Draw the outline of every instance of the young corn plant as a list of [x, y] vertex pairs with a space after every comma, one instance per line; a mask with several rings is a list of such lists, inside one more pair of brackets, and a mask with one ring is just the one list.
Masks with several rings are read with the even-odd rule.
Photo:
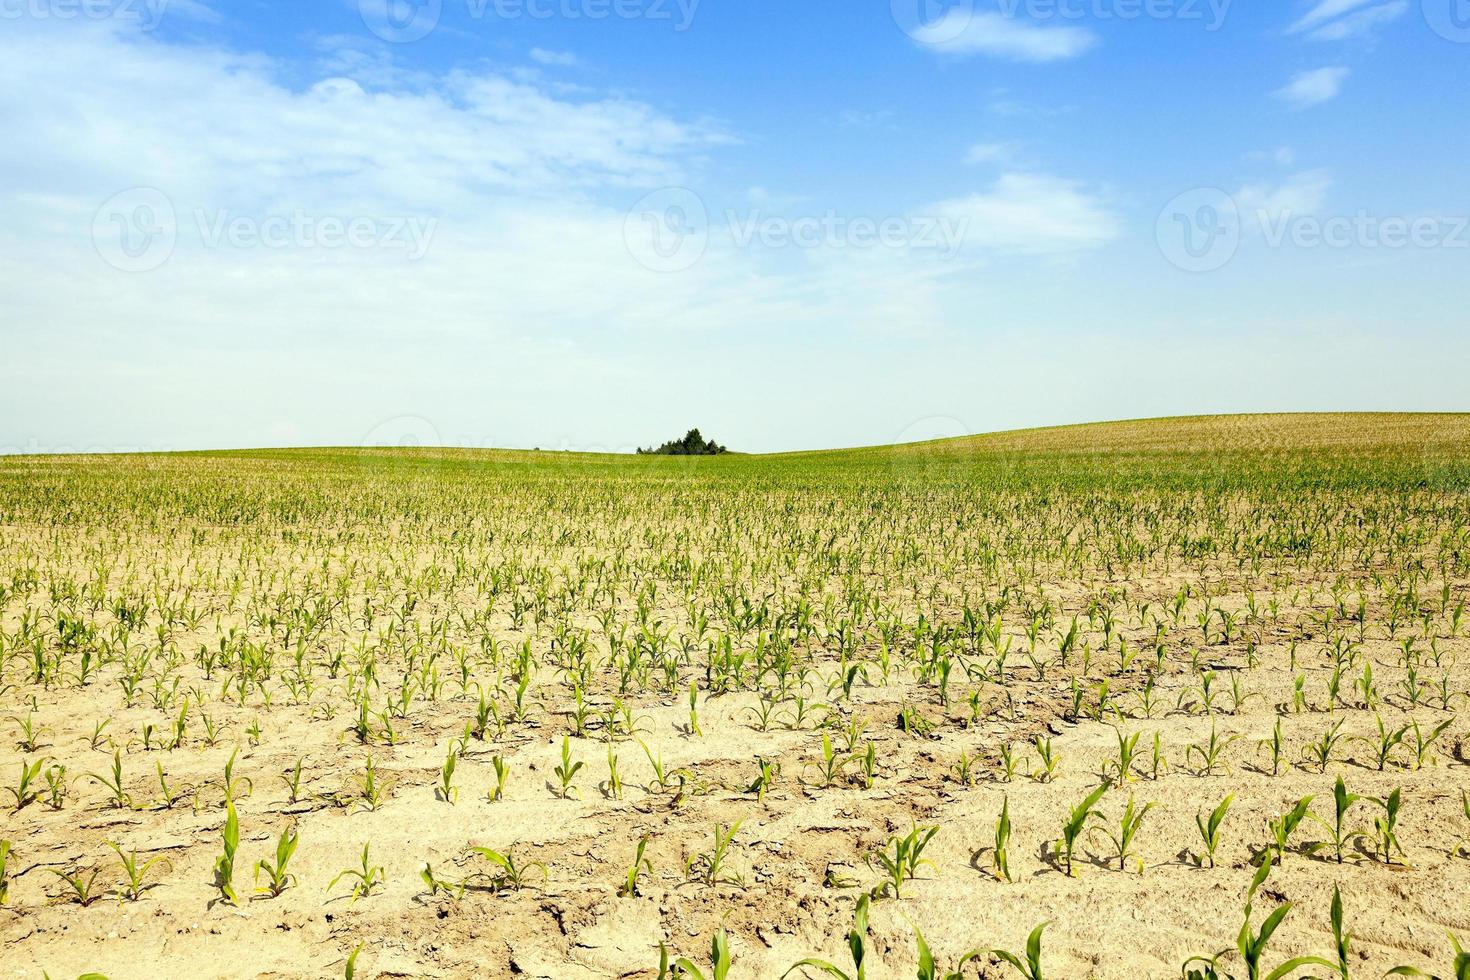
[[113, 763], [110, 777], [94, 773], [87, 777], [106, 788], [111, 795], [109, 805], [114, 808], [123, 809], [131, 809], [133, 805], [132, 797], [124, 790], [122, 767], [119, 750], [113, 753]]
[[215, 886], [220, 890], [222, 897], [238, 907], [239, 900], [233, 884], [235, 860], [239, 843], [239, 826], [237, 813], [232, 800], [226, 800], [227, 812], [226, 821], [222, 834], [222, 852], [214, 864]]
[[829, 788], [836, 784], [841, 778], [843, 769], [852, 761], [852, 757], [840, 755], [836, 752], [828, 735], [824, 733], [822, 737], [822, 758], [820, 762], [809, 763], [808, 768], [816, 768], [818, 780], [814, 785], [824, 788]]
[[628, 870], [624, 882], [619, 886], [618, 897], [640, 897], [638, 884], [644, 873], [652, 875], [654, 870], [651, 860], [646, 857], [645, 853], [649, 839], [646, 835], [639, 840], [634, 859]]
[[738, 875], [726, 872], [726, 864], [733, 838], [740, 828], [741, 821], [728, 825], [716, 823], [714, 830], [714, 844], [708, 852], [697, 853], [686, 860], [684, 870], [686, 880], [701, 882], [710, 887], [720, 884], [733, 884], [744, 887], [744, 880]]
[[1197, 812], [1196, 822], [1204, 847], [1204, 853], [1197, 858], [1198, 863], [1202, 868], [1208, 860], [1208, 867], [1215, 868], [1215, 855], [1221, 840], [1221, 829], [1225, 818], [1233, 802], [1233, 794], [1229, 794], [1214, 810], [1207, 819], [1201, 811]]
[[459, 756], [451, 747], [440, 770], [440, 780], [435, 789], [436, 798], [452, 805], [457, 801], [459, 791], [453, 784], [453, 779]]
[[1414, 753], [1414, 763], [1413, 767], [1416, 771], [1422, 769], [1426, 761], [1433, 765], [1436, 761], [1433, 752], [1434, 745], [1453, 722], [1455, 718], [1450, 718], [1431, 728], [1426, 735], [1417, 719], [1411, 719], [1410, 727], [1413, 733], [1413, 743], [1411, 747]]
[[[1151, 801], [1141, 807], [1137, 806], [1134, 799], [1130, 797], [1120, 821], [1117, 833], [1105, 827], [1094, 827], [1094, 832], [1100, 833], [1111, 843], [1119, 861], [1119, 871], [1126, 871], [1135, 838], [1144, 818], [1157, 805]], [[1138, 873], [1143, 875], [1145, 866], [1142, 859], [1135, 859]], [[1101, 817], [1095, 813], [1093, 817]]]
[[255, 871], [255, 880], [258, 887], [261, 871], [267, 872], [267, 884], [265, 888], [257, 887], [255, 893], [268, 895], [273, 898], [278, 897], [288, 888], [296, 883], [296, 876], [288, 871], [289, 862], [296, 850], [299, 840], [299, 834], [295, 827], [287, 827], [281, 834], [277, 842], [274, 863], [262, 858], [257, 864]]
[[494, 755], [492, 759], [492, 767], [496, 777], [495, 785], [487, 793], [487, 800], [492, 803], [504, 799], [505, 790], [508, 782], [509, 766], [505, 759], [499, 755]]
[[1012, 824], [1009, 812], [1008, 796], [1003, 798], [1003, 805], [995, 827], [993, 853], [993, 871], [997, 879], [1008, 882], [1012, 880], [1009, 867], [1008, 847], [1012, 831]]
[[554, 768], [554, 772], [560, 783], [559, 794], [562, 799], [568, 799], [574, 794], [575, 788], [572, 783], [577, 774], [586, 763], [572, 760], [569, 738], [564, 735], [561, 750], [561, 764]]
[[361, 897], [369, 895], [375, 886], [386, 883], [386, 875], [384, 867], [372, 865], [369, 854], [370, 843], [365, 843], [361, 856], [360, 867], [343, 869], [328, 885], [326, 891], [330, 892], [345, 878], [355, 879], [352, 886], [350, 903], [354, 903]]
[[532, 872], [539, 872], [544, 883], [550, 878], [546, 865], [539, 861], [519, 862], [515, 859], [513, 846], [502, 853], [486, 847], [474, 847], [470, 849], [489, 862], [496, 870], [492, 875], [490, 890], [495, 893], [506, 891], [519, 892], [530, 885], [530, 876]]
[[732, 963], [727, 934], [723, 928], [714, 934], [711, 944], [710, 959], [710, 973], [707, 975], [689, 959], [682, 957], [670, 964], [666, 947], [660, 942], [660, 964], [658, 978], [664, 980], [727, 980]]
[[1051, 782], [1055, 775], [1060, 763], [1060, 755], [1054, 748], [1052, 739], [1038, 736], [1033, 744], [1041, 767], [1033, 772], [1033, 778], [1040, 782]]
[[1307, 847], [1307, 853], [1313, 853], [1326, 849], [1329, 845], [1333, 846], [1337, 864], [1343, 863], [1343, 853], [1348, 842], [1363, 834], [1363, 830], [1350, 827], [1347, 822], [1347, 816], [1353, 805], [1363, 799], [1360, 795], [1348, 793], [1343, 780], [1339, 775], [1334, 786], [1334, 811], [1333, 822], [1329, 823], [1312, 813], [1310, 817], [1330, 835], [1329, 841], [1315, 842]]
[[1000, 949], [990, 949], [987, 953], [998, 958], [1018, 972], [1024, 980], [1046, 980], [1043, 973], [1041, 944], [1044, 929], [1051, 924], [1049, 920], [1040, 924], [1033, 929], [1028, 937], [1024, 953], [1020, 955]]
[[1319, 739], [1308, 744], [1303, 750], [1304, 755], [1318, 766], [1319, 772], [1325, 774], [1338, 744], [1346, 738], [1341, 731], [1344, 722], [1339, 720], [1328, 728]]
[[46, 761], [43, 757], [28, 765], [23, 759], [20, 766], [20, 773], [16, 787], [7, 787], [7, 791], [11, 794], [15, 802], [14, 810], [18, 812], [39, 798], [41, 791], [38, 778]]
[[922, 857], [923, 852], [938, 832], [939, 827], [916, 827], [905, 837], [892, 836], [885, 847], [869, 854], [868, 863], [870, 868], [876, 863], [884, 872], [886, 880], [871, 893], [875, 899], [890, 893], [896, 899], [901, 898], [901, 890], [904, 883], [916, 877], [921, 866], [927, 865], [937, 871], [937, 867], [928, 859]]
[[1359, 739], [1372, 751], [1377, 770], [1381, 772], [1385, 771], [1395, 749], [1403, 743], [1410, 728], [1407, 724], [1394, 730], [1385, 725], [1381, 715], [1375, 714], [1377, 738], [1363, 737]]
[[1280, 719], [1278, 718], [1275, 723], [1272, 736], [1258, 743], [1257, 756], [1262, 752], [1268, 753], [1272, 764], [1271, 775], [1274, 777], [1279, 775], [1283, 752], [1285, 745]]
[[462, 898], [467, 888], [466, 882], [437, 877], [430, 864], [426, 863], [419, 875], [429, 890], [430, 897], [435, 897], [442, 893], [456, 900]]
[[120, 889], [120, 894], [125, 900], [135, 902], [139, 900], [144, 892], [158, 885], [145, 883], [146, 876], [156, 865], [172, 872], [171, 863], [163, 856], [142, 860], [136, 851], [125, 853], [119, 845], [113, 842], [108, 842], [108, 846], [112, 848], [119, 857], [120, 867], [127, 879]]
[[1402, 788], [1396, 788], [1385, 798], [1371, 800], [1384, 810], [1374, 817], [1374, 836], [1377, 853], [1383, 863], [1393, 865], [1393, 854], [1396, 850], [1401, 857], [1408, 858], [1398, 838], [1397, 827], [1402, 800]]
[[1106, 782], [1094, 789], [1083, 801], [1073, 808], [1068, 818], [1064, 823], [1061, 836], [1056, 843], [1056, 854], [1063, 859], [1065, 874], [1069, 877], [1074, 877], [1074, 852], [1076, 843], [1082, 836], [1097, 805], [1110, 787]]
[[65, 894], [67, 899], [85, 908], [95, 903], [106, 895], [106, 890], [100, 891], [96, 889], [96, 879], [101, 873], [101, 867], [95, 867], [84, 871], [78, 867], [65, 870], [47, 869], [67, 886]]
[[1213, 719], [1209, 738], [1201, 743], [1188, 746], [1186, 753], [1186, 764], [1198, 754], [1199, 760], [1197, 775], [1204, 777], [1213, 775], [1218, 768], [1230, 769], [1222, 760], [1223, 754], [1230, 744], [1239, 739], [1239, 735], [1231, 735], [1222, 740], [1219, 736]]
[[7, 839], [0, 839], [0, 907], [7, 905], [10, 882], [7, 869], [10, 855], [12, 850], [12, 842]]
[[1286, 854], [1290, 848], [1290, 837], [1308, 816], [1313, 796], [1309, 795], [1298, 800], [1291, 810], [1268, 820], [1268, 829], [1272, 838], [1263, 853], [1267, 859], [1273, 854], [1275, 863], [1279, 864], [1284, 862]]

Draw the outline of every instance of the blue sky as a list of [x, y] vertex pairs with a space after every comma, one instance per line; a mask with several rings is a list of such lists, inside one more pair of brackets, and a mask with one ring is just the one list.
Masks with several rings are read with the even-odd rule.
[[746, 451], [880, 443], [1040, 424], [1213, 411], [1467, 409], [1470, 8], [1468, 0], [1017, 0], [761, 3], [702, 0], [352, 0], [223, 4], [215, 0], [0, 0], [0, 320], [0, 452], [420, 442], [622, 451], [696, 426]]

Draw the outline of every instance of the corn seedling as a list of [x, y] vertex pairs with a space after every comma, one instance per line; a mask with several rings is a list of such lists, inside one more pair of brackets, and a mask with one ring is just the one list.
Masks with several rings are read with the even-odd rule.
[[146, 876], [156, 865], [171, 871], [172, 867], [166, 858], [161, 856], [142, 861], [136, 851], [125, 853], [118, 844], [111, 842], [107, 843], [117, 854], [126, 879], [121, 889], [121, 896], [129, 901], [137, 901], [147, 889], [157, 886], [144, 883]]
[[1210, 735], [1205, 742], [1188, 746], [1186, 753], [1186, 764], [1198, 754], [1199, 760], [1197, 774], [1203, 777], [1213, 775], [1217, 768], [1224, 768], [1228, 771], [1228, 766], [1224, 765], [1221, 758], [1226, 748], [1240, 737], [1232, 734], [1223, 740], [1219, 738], [1215, 723], [1212, 721]]
[[1313, 797], [1309, 795], [1298, 800], [1291, 810], [1268, 821], [1268, 829], [1273, 839], [1267, 846], [1266, 855], [1274, 854], [1274, 859], [1277, 864], [1284, 862], [1285, 856], [1290, 847], [1290, 837], [1306, 818], [1309, 814]]
[[0, 839], [0, 907], [7, 905], [10, 882], [8, 874], [8, 867], [9, 859], [12, 849], [12, 842], [7, 839]]
[[1052, 738], [1037, 737], [1033, 744], [1042, 767], [1033, 772], [1033, 777], [1041, 782], [1050, 782], [1054, 777], [1060, 762], [1060, 757], [1054, 748]]
[[370, 844], [365, 843], [361, 856], [360, 867], [344, 869], [328, 885], [326, 891], [330, 893], [343, 878], [355, 879], [352, 886], [351, 902], [355, 903], [359, 898], [370, 894], [375, 885], [386, 883], [385, 868], [371, 864], [369, 853]]
[[289, 863], [296, 850], [300, 836], [294, 827], [287, 827], [281, 834], [277, 842], [274, 863], [265, 858], [258, 862], [255, 871], [255, 880], [258, 886], [261, 872], [265, 872], [267, 876], [267, 884], [265, 888], [256, 887], [257, 894], [266, 894], [274, 898], [296, 883], [295, 875], [288, 872]]
[[638, 897], [640, 893], [638, 883], [643, 873], [653, 874], [653, 866], [651, 860], [646, 857], [645, 853], [649, 838], [645, 836], [639, 839], [634, 859], [628, 870], [624, 881], [620, 886], [618, 892], [619, 897]]
[[572, 760], [569, 738], [564, 735], [561, 750], [561, 763], [553, 770], [560, 783], [559, 794], [562, 799], [567, 799], [572, 795], [574, 790], [573, 782], [578, 772], [583, 768], [584, 762]]
[[431, 865], [427, 863], [420, 872], [420, 876], [429, 890], [429, 896], [434, 897], [443, 893], [455, 899], [462, 898], [467, 886], [463, 881], [456, 881], [438, 877], [433, 870]]
[[492, 757], [492, 766], [496, 779], [495, 785], [487, 793], [488, 802], [495, 802], [503, 799], [508, 781], [509, 765], [501, 755], [496, 755]]
[[1036, 926], [1028, 936], [1024, 953], [1019, 955], [1000, 949], [989, 949], [989, 954], [998, 958], [1018, 972], [1026, 980], [1044, 980], [1041, 956], [1042, 935], [1045, 928], [1052, 923], [1048, 921]]
[[1070, 877], [1074, 876], [1074, 852], [1076, 843], [1083, 834], [1095, 808], [1109, 788], [1107, 783], [1103, 783], [1094, 789], [1083, 801], [1073, 808], [1068, 818], [1064, 823], [1061, 837], [1057, 842], [1057, 854], [1064, 861], [1064, 873]]
[[[1145, 816], [1157, 805], [1151, 801], [1141, 807], [1137, 806], [1134, 799], [1130, 796], [1116, 833], [1104, 827], [1093, 829], [1105, 836], [1112, 845], [1118, 858], [1120, 871], [1126, 871], [1128, 860], [1131, 854], [1134, 839]], [[1141, 859], [1136, 859], [1138, 873], [1143, 874], [1144, 864]], [[1094, 817], [1100, 816], [1094, 812]]]
[[661, 959], [659, 973], [660, 980], [679, 978], [690, 980], [727, 980], [732, 963], [727, 934], [723, 928], [716, 932], [711, 942], [710, 961], [711, 972], [707, 975], [689, 959], [681, 957], [670, 965], [666, 948], [660, 943]]
[[728, 825], [716, 823], [714, 830], [714, 842], [710, 851], [696, 854], [686, 860], [684, 873], [687, 880], [698, 881], [708, 886], [720, 884], [734, 884], [744, 887], [744, 880], [739, 876], [726, 873], [725, 868], [733, 838], [740, 828], [741, 821]]
[[1207, 819], [1201, 810], [1196, 816], [1196, 824], [1204, 846], [1205, 852], [1199, 859], [1200, 866], [1204, 866], [1204, 862], [1208, 860], [1208, 867], [1215, 867], [1215, 855], [1221, 840], [1221, 827], [1234, 798], [1231, 793], [1213, 810]]
[[222, 836], [223, 853], [217, 858], [214, 866], [215, 884], [224, 898], [234, 905], [239, 905], [238, 897], [233, 885], [235, 859], [239, 842], [239, 829], [238, 818], [233, 801], [227, 801], [227, 814]]
[[1347, 816], [1352, 806], [1362, 799], [1360, 795], [1348, 793], [1343, 780], [1339, 775], [1334, 786], [1334, 813], [1333, 822], [1329, 823], [1312, 813], [1312, 819], [1320, 825], [1330, 836], [1330, 841], [1318, 842], [1308, 846], [1308, 853], [1315, 853], [1326, 848], [1330, 844], [1334, 850], [1337, 863], [1342, 864], [1344, 849], [1348, 841], [1362, 834], [1361, 830], [1350, 828], [1347, 823]]
[[1426, 762], [1434, 763], [1435, 759], [1432, 753], [1433, 747], [1441, 735], [1450, 727], [1454, 719], [1450, 718], [1431, 728], [1427, 734], [1422, 729], [1417, 719], [1411, 719], [1410, 727], [1413, 733], [1414, 770], [1422, 769]]
[[1379, 857], [1386, 864], [1393, 864], [1393, 852], [1397, 851], [1401, 857], [1408, 857], [1397, 835], [1397, 828], [1402, 799], [1402, 788], [1396, 788], [1386, 798], [1373, 800], [1384, 812], [1374, 817], [1374, 836]]
[[866, 980], [865, 966], [866, 956], [866, 938], [868, 930], [869, 896], [863, 895], [858, 898], [854, 912], [854, 924], [848, 935], [849, 952], [853, 962], [853, 970], [850, 974], [828, 961], [815, 958], [803, 959], [792, 966], [782, 975], [783, 979], [798, 970], [809, 968], [818, 970], [837, 980]]
[[440, 780], [435, 790], [436, 798], [452, 804], [458, 799], [458, 789], [452, 785], [454, 775], [459, 755], [451, 748], [448, 753], [440, 771]]
[[101, 868], [92, 868], [86, 871], [76, 868], [65, 870], [47, 869], [67, 886], [66, 898], [83, 907], [88, 907], [106, 895], [105, 891], [97, 891], [95, 887], [96, 880], [101, 872]]
[[89, 774], [89, 778], [106, 788], [111, 794], [109, 805], [115, 808], [126, 809], [132, 807], [132, 798], [123, 787], [123, 775], [120, 751], [114, 751], [112, 768], [110, 776], [105, 776], [95, 773]]
[[513, 848], [509, 848], [503, 853], [484, 847], [474, 847], [470, 849], [485, 859], [497, 870], [492, 876], [491, 890], [496, 892], [505, 891], [519, 891], [530, 885], [529, 875], [533, 872], [539, 872], [543, 881], [548, 880], [548, 871], [543, 863], [535, 861], [520, 863], [515, 860]]

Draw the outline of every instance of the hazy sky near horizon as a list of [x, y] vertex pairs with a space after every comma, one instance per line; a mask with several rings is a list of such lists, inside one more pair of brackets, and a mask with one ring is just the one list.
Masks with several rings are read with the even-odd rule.
[[717, 0], [0, 0], [0, 452], [403, 443], [629, 451], [695, 427], [745, 452], [885, 443], [1043, 424], [1211, 412], [1323, 410], [1465, 410], [1470, 400], [1470, 4], [1465, 0], [911, 0], [772, 2]]

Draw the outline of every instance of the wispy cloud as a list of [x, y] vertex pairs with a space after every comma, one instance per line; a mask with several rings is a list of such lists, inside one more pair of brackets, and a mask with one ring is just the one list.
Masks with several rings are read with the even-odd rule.
[[1384, 3], [1377, 0], [1319, 0], [1314, 6], [1286, 29], [1288, 34], [1303, 34], [1313, 40], [1336, 41], [1367, 34], [1404, 14], [1408, 8], [1408, 0], [1390, 0]]
[[1076, 58], [1097, 44], [1097, 36], [1085, 28], [1067, 25], [1055, 26], [1035, 24], [995, 12], [977, 12], [959, 5], [932, 23], [910, 32], [920, 43], [943, 52], [964, 55], [984, 55], [1013, 61], [1041, 63]]
[[1009, 173], [1001, 175], [987, 190], [943, 202], [930, 209], [934, 213], [966, 222], [965, 246], [1032, 253], [1061, 252], [1097, 247], [1117, 237], [1120, 224], [1102, 197], [1089, 191], [1079, 182], [1049, 175]]
[[1272, 94], [1280, 100], [1297, 109], [1307, 108], [1328, 102], [1337, 96], [1350, 72], [1347, 67], [1327, 67], [1294, 74], [1287, 85]]
[[1003, 163], [1014, 159], [1018, 148], [1017, 144], [1013, 142], [989, 142], [975, 144], [968, 148], [965, 155], [965, 162], [972, 165], [986, 163]]
[[531, 59], [543, 65], [554, 67], [576, 67], [581, 64], [580, 60], [574, 53], [549, 50], [537, 47], [532, 49], [529, 53]]
[[1320, 169], [1299, 172], [1278, 183], [1256, 183], [1242, 186], [1233, 197], [1244, 213], [1242, 217], [1256, 217], [1264, 227], [1267, 222], [1279, 221], [1284, 217], [1316, 214], [1323, 207], [1332, 184], [1330, 172]]

